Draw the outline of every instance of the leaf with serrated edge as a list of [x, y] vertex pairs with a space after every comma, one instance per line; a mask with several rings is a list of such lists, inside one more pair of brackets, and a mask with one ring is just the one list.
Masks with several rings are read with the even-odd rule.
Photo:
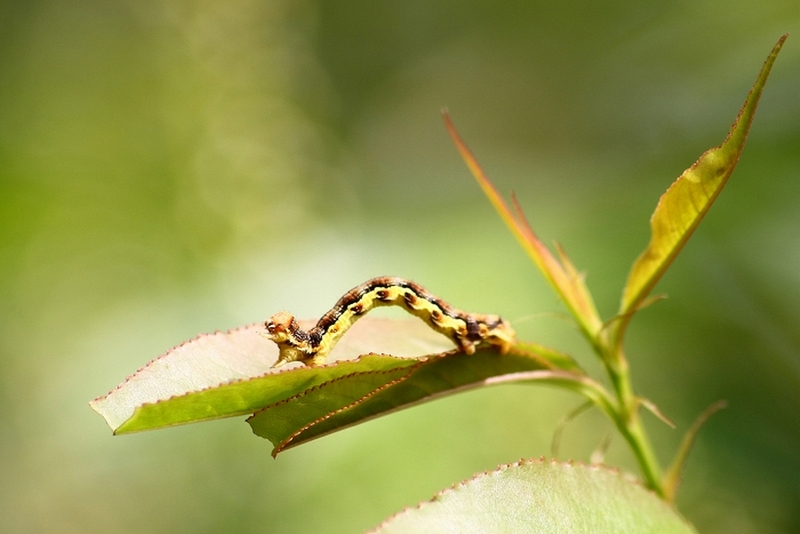
[[[310, 428], [364, 402], [377, 393], [408, 378], [419, 365], [380, 371], [361, 372], [343, 376], [305, 391], [261, 410], [247, 420], [255, 434], [270, 440], [274, 446], [272, 453], [274, 457], [283, 450], [307, 441], [312, 438], [303, 438]], [[350, 425], [341, 425], [333, 430], [338, 430]], [[357, 422], [362, 422], [366, 417]]]
[[[198, 337], [175, 348], [148, 364], [107, 395], [92, 401], [91, 406], [104, 417], [117, 435], [219, 418], [256, 413], [266, 407], [289, 405], [299, 411], [301, 421], [292, 429], [291, 424], [276, 420], [277, 432], [286, 424], [290, 434], [318, 419], [327, 418], [331, 412], [343, 412], [348, 405], [355, 404], [409, 374], [422, 363], [442, 357], [444, 348], [451, 348], [451, 342], [429, 328], [422, 321], [363, 318], [353, 326], [331, 353], [329, 364], [314, 369], [295, 363], [281, 369], [270, 368], [277, 358], [277, 347], [261, 335], [263, 325], [255, 325]], [[566, 355], [543, 347], [520, 344], [518, 350], [527, 363], [522, 369], [496, 364], [512, 360], [500, 358], [496, 351], [485, 351], [495, 358], [494, 367], [485, 365], [478, 371], [484, 376], [527, 369], [559, 369], [574, 373], [582, 373], [576, 363]], [[327, 396], [337, 388], [345, 389], [323, 408], [329, 412], [318, 413], [307, 403], [320, 395]], [[396, 355], [364, 354], [369, 346], [391, 351]], [[451, 371], [456, 377], [467, 368]], [[441, 394], [448, 393], [443, 386]]]
[[[295, 364], [279, 369], [271, 369], [278, 356], [277, 346], [260, 334], [265, 330], [261, 323], [223, 332], [203, 335], [182, 344], [150, 362], [109, 393], [92, 401], [90, 406], [105, 418], [110, 427], [117, 433], [129, 432], [235, 415], [247, 414], [321, 383], [361, 370], [378, 370], [413, 365], [414, 361], [398, 357], [373, 355], [361, 359], [314, 369]], [[349, 360], [373, 350], [384, 350], [403, 357], [410, 357], [441, 352], [452, 348], [451, 342], [416, 319], [393, 320], [367, 317], [357, 322], [331, 353], [328, 361]]]
[[629, 316], [646, 297], [688, 240], [712, 205], [731, 175], [739, 159], [761, 95], [772, 66], [787, 36], [783, 35], [773, 48], [724, 142], [720, 146], [707, 151], [671, 185], [661, 198], [651, 219], [651, 240], [647, 248], [634, 264], [627, 281], [623, 295], [620, 311], [620, 316]]
[[503, 532], [557, 532], [563, 534], [647, 533], [674, 534], [696, 534], [696, 530], [669, 505], [652, 492], [618, 472], [605, 467], [568, 463], [549, 462], [542, 460], [521, 461], [477, 476], [440, 493], [431, 500], [395, 515], [374, 530], [374, 534], [416, 533], [437, 534], [460, 532], [498, 533]]
[[[360, 373], [338, 379], [306, 391], [296, 397], [266, 408], [247, 420], [255, 433], [271, 441], [274, 445], [273, 454], [358, 423], [424, 402], [473, 388], [502, 382], [503, 377], [516, 376], [521, 381], [537, 380], [562, 385], [569, 382], [568, 388], [577, 389], [572, 383], [578, 383], [585, 378], [575, 363], [561, 355], [552, 361], [535, 352], [523, 350], [521, 346], [506, 354], [500, 354], [492, 349], [481, 349], [470, 355], [454, 352], [425, 357], [412, 367], [372, 374]], [[531, 373], [537, 371], [543, 374], [535, 377]]]

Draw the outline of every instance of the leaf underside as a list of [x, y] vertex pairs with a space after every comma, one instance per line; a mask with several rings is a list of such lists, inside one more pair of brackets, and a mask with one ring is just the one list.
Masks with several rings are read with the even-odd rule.
[[[265, 328], [259, 323], [223, 332], [201, 335], [170, 350], [147, 364], [106, 395], [93, 400], [89, 405], [103, 416], [115, 433], [124, 433], [216, 418], [253, 413], [263, 407], [291, 396], [301, 391], [354, 372], [365, 366], [371, 370], [379, 370], [415, 364], [409, 357], [445, 351], [453, 347], [451, 343], [428, 328], [420, 321], [365, 318], [355, 324], [330, 355], [328, 365], [313, 369], [295, 363], [280, 369], [271, 369], [278, 356], [277, 346], [261, 335]], [[369, 353], [369, 347], [377, 347], [400, 357], [366, 358], [366, 362], [353, 362], [358, 355]], [[301, 322], [301, 327], [306, 328], [314, 323]]]
[[[560, 370], [555, 363], [544, 359], [537, 353], [520, 348], [506, 354], [499, 354], [495, 349], [481, 349], [470, 355], [453, 351], [421, 358], [412, 365], [379, 372], [357, 372], [307, 390], [288, 400], [265, 408], [248, 419], [254, 433], [271, 441], [274, 446], [273, 455], [321, 436], [357, 423], [426, 401], [468, 389], [491, 384], [494, 378], [527, 371], [548, 370]], [[567, 366], [565, 376], [577, 378], [582, 375], [571, 361], [559, 360], [558, 364]], [[538, 378], [546, 382], [552, 376], [545, 374]]]
[[669, 505], [652, 492], [615, 471], [604, 467], [534, 460], [515, 463], [477, 476], [437, 495], [430, 501], [406, 510], [387, 520], [373, 532], [380, 534], [422, 532], [433, 534], [459, 532], [556, 532], [565, 534], [578, 533], [633, 533], [656, 532], [666, 534], [696, 534], [695, 530]]

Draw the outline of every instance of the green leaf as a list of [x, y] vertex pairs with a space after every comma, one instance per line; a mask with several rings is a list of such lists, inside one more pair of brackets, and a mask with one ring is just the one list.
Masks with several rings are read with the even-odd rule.
[[[356, 323], [331, 353], [328, 365], [313, 369], [296, 364], [280, 369], [271, 369], [278, 356], [277, 346], [261, 335], [265, 328], [259, 323], [225, 332], [203, 335], [182, 344], [150, 362], [109, 393], [92, 401], [89, 405], [104, 418], [115, 433], [125, 433], [205, 420], [253, 413], [261, 408], [333, 379], [362, 370], [378, 371], [415, 365], [416, 360], [407, 357], [441, 352], [452, 348], [452, 343], [417, 320], [394, 320], [366, 318]], [[385, 350], [402, 357], [368, 356], [357, 361], [353, 359], [362, 354], [369, 353], [371, 349]], [[310, 322], [303, 322], [302, 327], [308, 327]]]
[[[442, 352], [452, 346], [450, 341], [416, 320], [388, 320], [367, 317], [356, 323], [334, 349], [327, 365], [311, 368], [296, 363], [281, 369], [271, 369], [278, 356], [277, 346], [262, 336], [263, 326], [259, 324], [199, 337], [183, 344], [150, 362], [110, 393], [91, 402], [91, 406], [104, 417], [116, 434], [147, 430], [225, 417], [252, 414], [268, 408], [255, 419], [260, 435], [277, 437], [276, 448], [292, 434], [309, 427], [304, 436], [292, 441], [294, 445], [341, 427], [340, 421], [350, 417], [348, 424], [388, 411], [376, 408], [374, 400], [386, 398], [395, 408], [430, 397], [454, 392], [466, 384], [479, 385], [480, 381], [499, 374], [535, 369], [557, 369], [574, 376], [581, 376], [580, 368], [566, 355], [534, 346], [519, 345], [509, 354], [501, 355], [494, 350], [480, 350], [470, 356], [453, 351]], [[406, 390], [393, 389], [386, 397], [378, 394], [409, 378], [411, 390], [426, 392], [410, 401]], [[368, 347], [390, 351], [405, 357], [374, 354], [359, 355], [368, 351]], [[326, 424], [312, 425], [317, 420], [327, 420]], [[356, 410], [347, 410], [352, 405], [362, 405]]]
[[614, 470], [603, 467], [538, 460], [515, 463], [478, 476], [442, 492], [429, 501], [402, 512], [386, 521], [375, 530], [375, 534], [476, 532], [487, 533], [525, 532], [592, 533], [623, 533], [696, 534], [695, 530], [669, 505], [652, 492]]
[[550, 351], [544, 353], [553, 359], [548, 359], [521, 345], [505, 355], [492, 349], [481, 349], [470, 355], [454, 351], [420, 358], [413, 366], [377, 372], [357, 372], [309, 389], [289, 399], [279, 402], [260, 411], [248, 420], [254, 433], [271, 441], [274, 446], [273, 455], [316, 438], [375, 417], [446, 395], [481, 386], [510, 382], [503, 377], [516, 377], [515, 381], [537, 380], [553, 383], [579, 381], [585, 378], [574, 362], [563, 355]]
[[[622, 318], [629, 317], [639, 307], [691, 236], [729, 179], [739, 159], [761, 95], [770, 71], [787, 36], [783, 35], [773, 48], [724, 142], [720, 146], [707, 151], [671, 185], [661, 198], [651, 219], [651, 239], [647, 248], [634, 264], [628, 278], [623, 294], [620, 311]], [[624, 330], [627, 320], [623, 319], [620, 330]]]

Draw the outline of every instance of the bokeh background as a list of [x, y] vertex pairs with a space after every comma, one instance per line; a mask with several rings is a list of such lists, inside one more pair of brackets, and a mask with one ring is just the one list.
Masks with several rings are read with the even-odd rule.
[[[556, 389], [518, 385], [467, 393], [371, 422], [271, 458], [269, 447], [240, 418], [116, 438], [86, 403], [165, 350], [197, 334], [260, 321], [281, 308], [309, 318], [320, 316], [345, 290], [374, 275], [393, 274], [414, 279], [463, 309], [503, 313], [523, 337], [569, 351], [592, 371], [598, 369], [553, 294], [481, 196], [441, 124], [440, 109], [445, 106], [499, 189], [516, 192], [535, 228], [547, 242], [560, 241], [587, 277], [604, 317], [613, 315], [630, 264], [648, 242], [647, 221], [659, 195], [702, 151], [721, 142], [770, 48], [782, 33], [793, 32], [774, 68], [740, 165], [709, 216], [657, 290], [670, 296], [639, 314], [626, 343], [637, 389], [678, 423], [678, 432], [648, 417], [658, 454], [666, 465], [696, 414], [721, 397], [731, 404], [706, 425], [689, 462], [678, 505], [702, 533], [800, 532], [800, 53], [800, 15], [796, 0], [667, 2], [410, 0], [405, 2], [283, 0], [181, 1], [28, 0], [0, 6], [0, 532], [28, 532], [358, 532], [472, 474], [524, 457], [550, 456], [550, 441], [559, 419], [582, 401]], [[637, 472], [627, 449], [603, 417], [590, 411], [566, 427], [558, 457], [586, 461], [606, 436], [613, 436], [605, 462]]]

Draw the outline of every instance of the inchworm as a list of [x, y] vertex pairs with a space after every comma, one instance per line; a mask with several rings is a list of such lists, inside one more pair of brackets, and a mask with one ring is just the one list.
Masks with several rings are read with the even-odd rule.
[[477, 343], [486, 343], [498, 347], [501, 353], [506, 353], [515, 341], [515, 334], [509, 323], [496, 315], [471, 314], [458, 310], [431, 294], [421, 286], [409, 280], [393, 277], [378, 277], [370, 280], [354, 288], [341, 297], [331, 310], [321, 317], [315, 326], [307, 331], [301, 329], [291, 313], [284, 311], [274, 314], [265, 324], [267, 331], [263, 334], [279, 346], [279, 358], [273, 368], [289, 362], [299, 361], [310, 367], [324, 364], [331, 349], [351, 326], [362, 316], [376, 307], [395, 305], [422, 319], [435, 330], [450, 338], [460, 350], [468, 354], [475, 353]]

